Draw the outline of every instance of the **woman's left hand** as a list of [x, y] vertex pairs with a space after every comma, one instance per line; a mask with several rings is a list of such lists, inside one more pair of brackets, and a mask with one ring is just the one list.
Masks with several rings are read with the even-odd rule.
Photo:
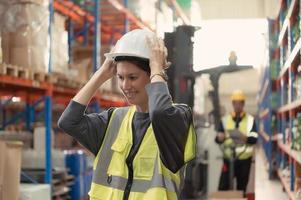
[[151, 50], [150, 60], [150, 64], [151, 74], [154, 74], [160, 72], [164, 69], [168, 68], [170, 65], [171, 64], [167, 62], [167, 49], [164, 44], [164, 42], [161, 38], [155, 37], [151, 37], [153, 38], [148, 37], [147, 40], [149, 46]]

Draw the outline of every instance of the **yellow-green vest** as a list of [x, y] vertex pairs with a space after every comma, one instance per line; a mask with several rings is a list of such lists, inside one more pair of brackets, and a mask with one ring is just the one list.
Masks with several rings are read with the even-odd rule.
[[[224, 154], [224, 158], [229, 159], [231, 158], [232, 154], [231, 148], [230, 147], [234, 145], [233, 141], [229, 136], [228, 130], [232, 130], [235, 129], [235, 122], [233, 119], [232, 115], [229, 114], [224, 117], [223, 117], [222, 121], [225, 131], [226, 138], [223, 144]], [[251, 132], [253, 125], [254, 121], [254, 117], [248, 114], [245, 114], [239, 124], [239, 131], [240, 131], [248, 137], [252, 136], [257, 138], [258, 134], [255, 132]], [[240, 160], [244, 160], [252, 157], [254, 149], [254, 145], [244, 144], [239, 144], [241, 145], [236, 145], [235, 151], [236, 155], [236, 158]]]
[[[95, 159], [93, 168], [94, 172], [91, 187], [89, 194], [91, 200], [121, 200], [128, 180], [128, 168], [126, 164], [126, 159], [132, 146], [132, 121], [135, 111], [135, 107], [118, 108], [114, 110], [110, 119], [103, 143]], [[151, 124], [147, 130], [136, 155], [133, 161], [133, 181], [130, 194], [128, 200], [173, 200], [179, 198], [179, 193], [181, 189], [184, 170], [184, 167], [176, 173], [173, 173], [165, 167], [160, 158], [160, 154], [153, 130]], [[195, 151], [196, 137], [192, 122], [189, 131], [187, 141], [185, 146], [184, 161], [187, 162], [191, 160], [195, 157]]]

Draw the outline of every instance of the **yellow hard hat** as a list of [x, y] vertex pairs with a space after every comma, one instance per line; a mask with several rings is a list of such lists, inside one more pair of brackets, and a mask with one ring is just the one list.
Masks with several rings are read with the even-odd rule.
[[246, 99], [246, 97], [242, 90], [237, 90], [233, 91], [233, 92], [231, 96], [231, 100], [234, 101], [245, 101]]

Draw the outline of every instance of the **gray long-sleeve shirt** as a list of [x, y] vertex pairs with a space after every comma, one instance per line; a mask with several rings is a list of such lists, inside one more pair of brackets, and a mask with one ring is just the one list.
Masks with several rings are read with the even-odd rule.
[[[165, 166], [173, 172], [178, 171], [184, 164], [184, 153], [189, 127], [192, 122], [192, 114], [190, 108], [185, 105], [173, 105], [171, 97], [168, 90], [167, 84], [162, 82], [154, 82], [156, 83], [151, 83], [146, 86], [149, 102], [149, 113], [136, 112], [133, 118], [132, 128], [133, 130], [133, 146], [129, 155], [134, 157], [139, 148], [139, 147], [147, 129], [151, 123], [153, 127], [154, 133], [159, 147], [161, 158]], [[96, 156], [102, 144], [108, 123], [114, 108], [111, 108], [106, 111], [99, 113], [85, 114], [86, 106], [73, 101], [71, 101], [63, 113], [58, 122], [58, 126], [67, 133], [72, 136]]]

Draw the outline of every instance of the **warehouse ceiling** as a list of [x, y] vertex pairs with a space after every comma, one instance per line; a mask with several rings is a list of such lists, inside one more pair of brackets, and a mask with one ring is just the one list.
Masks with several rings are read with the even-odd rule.
[[281, 1], [277, 0], [196, 0], [200, 5], [201, 11], [201, 15], [203, 20], [212, 19], [236, 19], [257, 18], [276, 18], [279, 10]]

